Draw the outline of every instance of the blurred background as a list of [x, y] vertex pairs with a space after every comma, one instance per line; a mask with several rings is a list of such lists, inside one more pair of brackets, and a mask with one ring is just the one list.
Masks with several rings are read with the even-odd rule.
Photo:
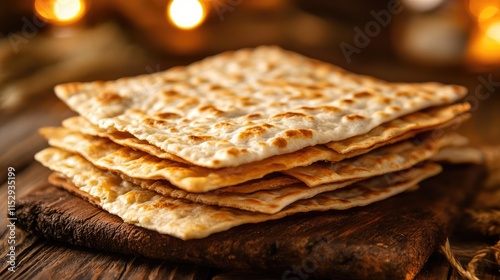
[[469, 90], [468, 100], [472, 105], [475, 117], [461, 128], [475, 144], [494, 144], [499, 143], [500, 101], [500, 0], [352, 0], [348, 1], [228, 0], [145, 0], [137, 1], [101, 0], [0, 0], [0, 107], [3, 124], [14, 115], [54, 99], [53, 86], [64, 82], [114, 79], [119, 77], [157, 72], [181, 64], [186, 64], [223, 51], [266, 44], [275, 44], [311, 57], [330, 62], [357, 73], [371, 75], [391, 81], [412, 82], [435, 81], [465, 85]]

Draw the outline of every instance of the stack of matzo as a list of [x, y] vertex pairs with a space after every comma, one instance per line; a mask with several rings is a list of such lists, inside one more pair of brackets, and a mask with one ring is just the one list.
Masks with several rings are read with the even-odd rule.
[[460, 123], [468, 117], [469, 104], [456, 102], [465, 96], [465, 88], [434, 83], [411, 84], [391, 83], [350, 73], [331, 65], [314, 60], [274, 47], [260, 47], [223, 53], [185, 67], [176, 67], [164, 72], [109, 82], [75, 83], [56, 86], [56, 93], [64, 102], [81, 115], [65, 120], [62, 127], [40, 129], [52, 147], [37, 153], [36, 159], [54, 171], [49, 181], [80, 196], [129, 223], [183, 239], [201, 238], [243, 224], [277, 219], [300, 212], [337, 210], [366, 205], [408, 190], [423, 180], [440, 172], [442, 167], [429, 160], [445, 147], [465, 145], [466, 139], [443, 129]]

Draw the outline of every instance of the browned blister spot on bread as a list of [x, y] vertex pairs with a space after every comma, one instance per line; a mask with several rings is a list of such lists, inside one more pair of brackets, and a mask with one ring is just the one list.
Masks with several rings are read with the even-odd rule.
[[172, 89], [168, 89], [170, 90], [166, 90], [162, 91], [162, 94], [167, 97], [170, 97], [182, 95], [177, 91]]
[[358, 92], [353, 95], [356, 98], [365, 98], [372, 97], [373, 95], [373, 94], [367, 91], [361, 91], [363, 92]]
[[273, 116], [273, 118], [285, 118], [302, 117], [306, 117], [307, 115], [302, 113], [296, 112], [282, 112], [284, 113], [280, 113]]
[[249, 97], [242, 97], [244, 98], [239, 98], [238, 100], [242, 107], [243, 106], [252, 106], [257, 104]]
[[185, 101], [181, 104], [175, 107], [178, 109], [181, 110], [185, 110], [191, 107], [193, 107], [199, 104], [200, 103], [198, 99], [193, 97], [189, 97], [191, 98], [185, 98]]
[[390, 109], [394, 111], [398, 112], [402, 110], [400, 107], [392, 105], [393, 106], [389, 106], [389, 110]]
[[402, 92], [397, 92], [396, 95], [398, 97], [406, 97], [408, 98], [412, 96], [412, 93], [405, 91], [400, 91]]
[[106, 104], [107, 104], [120, 101], [124, 98], [117, 93], [115, 92], [105, 91], [101, 93], [95, 98], [101, 103]]
[[258, 113], [252, 113], [254, 114], [249, 114], [244, 117], [248, 119], [253, 119], [262, 117], [262, 114]]
[[225, 88], [218, 84], [213, 84], [208, 87], [212, 90], [218, 90], [223, 89]]
[[221, 121], [223, 122], [219, 122], [214, 125], [215, 128], [218, 129], [230, 128], [233, 127], [233, 124], [229, 123], [231, 122], [227, 122]]
[[355, 103], [355, 101], [351, 99], [344, 99], [340, 100], [340, 103], [344, 104], [351, 105]]
[[160, 113], [156, 113], [155, 116], [161, 119], [174, 119], [182, 117], [179, 114], [171, 112], [162, 112]]
[[392, 100], [390, 98], [386, 97], [379, 97], [376, 99], [379, 103], [388, 105], [391, 104]]
[[280, 148], [284, 148], [288, 145], [288, 141], [285, 138], [281, 137], [277, 137], [273, 139], [271, 145]]
[[205, 135], [189, 135], [188, 138], [190, 141], [197, 142], [202, 142], [210, 140], [213, 140], [214, 138], [213, 136]]
[[206, 105], [208, 106], [203, 106], [198, 109], [200, 112], [205, 113], [210, 113], [216, 116], [220, 116], [224, 114], [226, 112], [224, 111], [219, 109], [214, 106], [210, 105]]
[[313, 132], [311, 130], [307, 129], [296, 129], [292, 130], [287, 130], [285, 131], [285, 135], [290, 138], [310, 138], [313, 136]]
[[249, 151], [245, 148], [240, 149], [242, 148], [240, 148], [232, 147], [226, 150], [226, 153], [233, 156], [237, 156], [244, 153], [246, 153]]
[[350, 114], [352, 115], [348, 115], [344, 116], [344, 118], [350, 121], [363, 120], [365, 119], [365, 117], [357, 114]]
[[377, 115], [380, 117], [385, 118], [389, 116], [389, 114], [383, 111], [378, 111], [380, 112], [376, 112], [376, 116]]
[[316, 120], [315, 119], [315, 117], [313, 115], [301, 113], [299, 112], [285, 112], [274, 115], [272, 118], [286, 118], [284, 119], [294, 118], [312, 121]]
[[147, 118], [143, 120], [143, 123], [150, 126], [164, 126], [168, 125], [168, 122], [164, 120], [149, 118]]
[[241, 140], [247, 139], [253, 137], [257, 137], [262, 135], [266, 133], [268, 129], [272, 128], [275, 126], [265, 123], [264, 124], [251, 127], [248, 128], [243, 131], [238, 135], [238, 139]]

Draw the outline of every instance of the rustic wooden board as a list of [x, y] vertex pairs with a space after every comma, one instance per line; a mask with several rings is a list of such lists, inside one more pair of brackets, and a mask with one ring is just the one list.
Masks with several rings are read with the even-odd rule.
[[208, 265], [225, 269], [274, 271], [279, 273], [284, 279], [303, 279], [307, 276], [345, 278], [382, 278], [397, 279], [414, 277], [420, 270], [437, 245], [441, 243], [459, 216], [463, 206], [483, 176], [483, 169], [478, 166], [455, 166], [446, 168], [444, 173], [421, 184], [421, 188], [366, 207], [343, 211], [301, 214], [279, 220], [252, 225], [245, 225], [198, 240], [185, 241], [123, 223], [119, 218], [102, 211], [58, 188], [47, 185], [19, 200], [17, 210], [19, 225], [26, 230], [53, 240], [63, 241], [96, 249], [175, 261], [185, 261], [200, 265]]

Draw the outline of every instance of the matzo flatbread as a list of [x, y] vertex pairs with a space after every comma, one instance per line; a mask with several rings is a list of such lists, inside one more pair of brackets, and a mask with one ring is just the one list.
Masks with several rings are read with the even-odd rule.
[[80, 116], [75, 116], [67, 119], [63, 120], [62, 125], [66, 128], [78, 131], [85, 134], [107, 138], [120, 145], [130, 147], [134, 149], [142, 151], [155, 156], [159, 158], [171, 160], [188, 164], [190, 163], [181, 158], [176, 156], [173, 154], [166, 152], [144, 140], [140, 140], [129, 133], [117, 131], [111, 128], [107, 130], [101, 129], [97, 126], [94, 125], [84, 118]]
[[[259, 190], [252, 193], [236, 193], [215, 191], [203, 193], [192, 193], [176, 188], [164, 180], [146, 180], [133, 178], [120, 174], [116, 174], [123, 179], [131, 182], [145, 189], [154, 191], [160, 194], [174, 198], [186, 199], [195, 202], [209, 205], [213, 205], [236, 208], [251, 211], [272, 214], [280, 211], [287, 206], [299, 200], [309, 198], [321, 193], [331, 191], [345, 187], [362, 180], [369, 176], [355, 169], [360, 167], [353, 167], [354, 173], [341, 174], [342, 176], [349, 177], [349, 180], [343, 180], [339, 182], [320, 185], [313, 188], [309, 187], [303, 183], [299, 183], [269, 190]], [[57, 161], [47, 160], [43, 164], [51, 169], [62, 173], [66, 173], [66, 169], [88, 169], [87, 165], [92, 165], [81, 156], [55, 148], [51, 148], [47, 153], [52, 153], [51, 159], [57, 159]], [[398, 162], [375, 166], [371, 177], [377, 175], [400, 171], [408, 168], [401, 168], [405, 165]], [[411, 146], [408, 151], [400, 149], [400, 153], [410, 153], [417, 157], [416, 153], [421, 152], [425, 153], [425, 148], [419, 151]], [[358, 172], [360, 176], [355, 176]]]
[[[378, 144], [386, 142], [403, 135], [407, 134], [411, 131], [423, 132], [434, 128], [437, 126], [446, 124], [458, 116], [463, 114], [469, 111], [470, 107], [469, 103], [461, 103], [447, 106], [436, 107], [410, 114], [383, 124], [377, 127], [365, 134], [351, 138], [325, 144], [330, 148], [341, 154], [346, 154], [358, 150], [367, 150]], [[165, 152], [157, 147], [148, 143], [147, 141], [141, 140], [126, 132], [120, 132], [110, 128], [106, 130], [102, 129], [80, 116], [76, 116], [63, 120], [62, 125], [71, 130], [75, 130], [87, 134], [107, 138], [118, 144], [140, 150], [160, 158], [172, 160], [187, 163], [186, 161], [170, 153]], [[319, 154], [314, 150], [306, 150], [308, 149], [287, 154], [274, 156], [259, 162], [248, 168], [255, 172], [259, 170], [265, 171], [263, 174], [289, 169], [298, 166], [306, 166], [320, 160], [336, 161], [333, 155]], [[344, 158], [341, 156], [337, 156], [337, 161]], [[256, 175], [252, 178], [258, 178], [263, 175]], [[241, 169], [245, 169], [245, 166], [240, 166]]]
[[443, 108], [432, 108], [433, 115], [423, 114], [431, 118], [426, 123], [433, 125], [422, 128], [424, 122], [422, 118], [417, 129], [411, 129], [404, 134], [402, 129], [393, 129], [394, 126], [386, 125], [387, 130], [376, 129], [378, 133], [370, 132], [365, 137], [372, 140], [360, 140], [360, 148], [363, 144], [366, 148], [356, 150], [341, 154], [321, 145], [310, 147], [288, 154], [274, 156], [257, 162], [245, 164], [240, 166], [215, 169], [206, 168], [175, 161], [171, 162], [167, 159], [160, 159], [153, 157], [148, 154], [118, 145], [107, 139], [95, 137], [60, 128], [43, 128], [39, 131], [52, 145], [81, 154], [99, 167], [123, 173], [131, 177], [136, 177], [146, 179], [166, 179], [178, 187], [193, 192], [204, 192], [238, 184], [244, 184], [244, 186], [235, 186], [231, 192], [240, 192], [244, 193], [273, 188], [290, 184], [290, 178], [282, 176], [271, 181], [267, 179], [256, 182], [246, 183], [250, 180], [259, 179], [270, 173], [290, 169], [297, 166], [306, 166], [318, 161], [326, 161], [335, 162], [363, 154], [380, 147], [408, 139], [423, 131], [431, 129], [442, 129], [461, 122], [468, 116], [463, 114], [449, 120], [452, 112], [458, 113], [464, 110], [468, 110], [468, 106], [459, 104]]
[[[470, 110], [470, 103], [460, 103], [448, 106], [431, 108], [407, 115], [383, 124], [375, 128], [368, 133], [340, 141], [331, 142], [326, 144], [327, 147], [341, 154], [349, 153], [356, 150], [370, 148], [374, 143], [385, 142], [398, 137], [412, 131], [419, 133], [431, 129], [441, 129], [444, 127], [439, 127], [455, 118], [464, 114]], [[464, 115], [465, 119], [468, 116]], [[449, 124], [444, 126], [450, 126]]]
[[[277, 169], [281, 170], [286, 168], [287, 163], [285, 159], [269, 162], [260, 162], [259, 164], [219, 169], [211, 169], [182, 163], [165, 159], [161, 159], [141, 151], [137, 151], [131, 148], [118, 145], [108, 139], [84, 134], [64, 128], [47, 127], [40, 129], [40, 133], [49, 140], [50, 145], [80, 154], [100, 168], [122, 173], [128, 176], [143, 179], [163, 179], [182, 189], [192, 192], [203, 192], [244, 183], [250, 180], [260, 178]], [[338, 154], [323, 146], [318, 147], [308, 147], [298, 152], [294, 153], [294, 157], [287, 157], [294, 162], [309, 161], [312, 157], [319, 160], [331, 158]], [[277, 187], [260, 181], [258, 185], [253, 184], [253, 187], [245, 186], [243, 192], [251, 190]], [[289, 182], [290, 178], [279, 178], [283, 182]], [[346, 155], [339, 155], [339, 159], [344, 159]]]
[[[261, 177], [279, 167], [278, 170], [285, 169], [280, 162], [260, 163], [253, 165], [213, 170], [172, 161], [159, 159], [140, 151], [118, 145], [104, 138], [95, 137], [62, 128], [43, 128], [39, 131], [47, 138], [52, 146], [59, 147], [82, 155], [100, 168], [106, 169], [125, 174], [131, 177], [146, 179], [163, 179], [167, 180], [176, 186], [191, 192], [204, 192], [241, 183], [243, 184], [232, 188], [246, 193], [260, 189], [274, 188], [280, 185], [268, 184], [267, 180], [260, 181], [251, 188], [245, 182], [256, 177]], [[288, 157], [290, 162], [300, 162], [301, 158], [314, 158], [320, 160], [340, 160], [346, 157], [319, 145], [318, 147], [308, 147]], [[286, 178], [278, 178], [277, 181], [291, 181]], [[401, 139], [393, 139], [398, 141]]]
[[353, 179], [371, 177], [409, 168], [414, 165], [422, 161], [429, 159], [437, 154], [442, 149], [452, 145], [457, 145], [468, 141], [466, 138], [455, 133], [449, 132], [438, 137], [433, 137], [429, 134], [424, 136], [403, 141], [387, 146], [380, 148], [354, 158], [346, 159], [342, 161], [333, 163], [327, 162], [320, 162], [312, 164], [308, 166], [292, 168], [281, 172], [299, 179], [311, 187]]
[[112, 127], [120, 131], [125, 131], [162, 149], [197, 165], [214, 168], [240, 165], [261, 160], [275, 155], [289, 153], [311, 146], [341, 140], [366, 133], [383, 123], [428, 107], [452, 103], [465, 96], [466, 91], [463, 87], [431, 83], [411, 84], [386, 82], [369, 77], [352, 74], [334, 66], [274, 47], [259, 47], [220, 54], [185, 67], [176, 67], [164, 72], [108, 82], [74, 83], [56, 86], [56, 94], [73, 109], [93, 123], [104, 129]]
[[[160, 180], [145, 180], [132, 178], [119, 174], [112, 173], [118, 176], [145, 189], [153, 191], [168, 197], [184, 199], [203, 204], [228, 207], [257, 212], [272, 214], [281, 210], [285, 207], [301, 199], [306, 199], [323, 192], [335, 190], [352, 184], [363, 179], [352, 180], [339, 183], [320, 186], [313, 189], [308, 187], [304, 183], [299, 183], [284, 187], [275, 189], [262, 191], [262, 190], [247, 194], [215, 191], [204, 193], [191, 193], [174, 187], [166, 181]], [[56, 148], [49, 148], [41, 154], [51, 156], [45, 156], [42, 163], [51, 170], [65, 174], [74, 170], [86, 170], [91, 168], [92, 164], [79, 155]]]
[[[57, 181], [52, 182], [92, 201], [100, 207], [110, 213], [118, 216], [126, 222], [164, 234], [168, 234], [184, 240], [190, 239], [203, 238], [211, 234], [229, 229], [242, 224], [260, 222], [277, 219], [296, 213], [303, 212], [333, 210], [342, 210], [358, 206], [363, 206], [403, 192], [420, 181], [441, 171], [440, 165], [428, 163], [409, 170], [396, 176], [391, 180], [384, 176], [364, 181], [347, 188], [321, 194], [313, 198], [300, 201], [291, 205], [282, 211], [271, 215], [246, 211], [227, 207], [218, 207], [199, 204], [180, 199], [173, 199], [139, 187], [110, 173], [97, 168], [90, 164], [83, 168], [78, 169], [66, 168], [63, 174], [72, 183]], [[51, 147], [40, 152], [35, 156], [37, 160], [43, 163], [48, 161], [55, 162], [59, 161], [56, 154], [51, 153]], [[386, 185], [390, 180], [391, 186]]]

